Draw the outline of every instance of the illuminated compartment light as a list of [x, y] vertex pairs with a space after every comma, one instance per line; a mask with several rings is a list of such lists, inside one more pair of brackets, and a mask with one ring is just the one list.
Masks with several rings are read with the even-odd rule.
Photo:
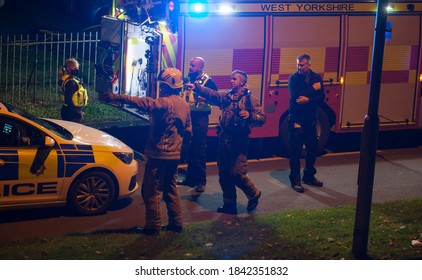
[[422, 73], [419, 77], [419, 81], [422, 82]]
[[386, 9], [387, 9], [388, 12], [394, 11], [394, 6], [392, 5], [388, 5]]
[[344, 83], [344, 77], [340, 77], [340, 84], [343, 85]]
[[223, 14], [227, 14], [232, 13], [234, 12], [234, 8], [232, 6], [228, 5], [223, 5], [219, 7], [218, 12]]

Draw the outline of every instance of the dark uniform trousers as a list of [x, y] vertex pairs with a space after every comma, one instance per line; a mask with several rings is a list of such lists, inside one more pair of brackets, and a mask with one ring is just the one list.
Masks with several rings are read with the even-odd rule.
[[189, 147], [188, 160], [188, 168], [187, 173], [186, 180], [195, 184], [206, 184], [206, 168], [207, 146], [207, 138], [209, 118], [209, 111], [200, 112], [196, 111], [191, 111], [192, 129], [192, 139], [191, 143]]
[[316, 159], [316, 154], [318, 145], [317, 132], [316, 121], [304, 122], [300, 123], [301, 128], [294, 128], [294, 124], [291, 120], [289, 123], [289, 140], [291, 148], [290, 153], [290, 164], [291, 168], [289, 176], [291, 183], [300, 182], [300, 159], [302, 154], [303, 144], [306, 148], [305, 165], [303, 178], [312, 178], [316, 174], [316, 170], [314, 166]]
[[62, 120], [70, 121], [78, 123], [81, 123], [82, 121], [82, 109], [77, 107], [76, 107], [73, 109], [72, 109], [66, 105], [63, 105], [61, 109], [61, 116]]
[[236, 185], [244, 192], [248, 199], [253, 199], [258, 195], [259, 191], [248, 176], [247, 173], [248, 166], [247, 157], [249, 142], [248, 136], [242, 136], [238, 134], [230, 135], [219, 133], [218, 158], [217, 162], [219, 171], [219, 180], [223, 193], [223, 201], [225, 205], [235, 205], [237, 196], [236, 193]]
[[151, 158], [147, 158], [144, 174], [144, 178], [142, 188], [142, 196], [146, 209], [145, 218], [146, 216], [145, 228], [152, 229], [161, 229], [160, 201], [162, 192], [163, 199], [166, 204], [168, 217], [168, 225], [181, 226], [183, 225], [182, 211], [179, 191], [176, 184], [177, 168], [179, 160], [170, 160]]

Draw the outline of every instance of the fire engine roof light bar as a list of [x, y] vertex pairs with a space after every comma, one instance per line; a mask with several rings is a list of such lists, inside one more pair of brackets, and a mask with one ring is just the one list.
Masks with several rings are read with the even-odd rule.
[[205, 17], [209, 14], [210, 10], [210, 8], [209, 4], [207, 0], [196, 0], [198, 1], [193, 1], [189, 3], [189, 7], [188, 10], [191, 17], [202, 18], [200, 17]]
[[222, 4], [222, 5], [218, 7], [217, 12], [221, 14], [230, 14], [234, 12], [235, 11], [233, 6], [229, 4]]
[[[191, 15], [194, 16], [203, 16], [207, 15], [210, 11], [210, 5], [207, 1], [203, 1], [199, 0], [199, 1], [191, 3], [190, 6]], [[215, 11], [220, 14], [230, 14], [236, 11], [233, 5], [229, 3], [222, 3], [221, 5], [217, 6]]]
[[197, 13], [201, 13], [205, 12], [205, 5], [202, 3], [196, 3], [192, 5], [192, 8], [193, 12]]

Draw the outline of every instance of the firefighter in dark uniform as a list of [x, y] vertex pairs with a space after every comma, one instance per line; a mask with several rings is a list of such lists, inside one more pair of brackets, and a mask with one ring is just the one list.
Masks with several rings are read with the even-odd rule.
[[290, 154], [290, 173], [289, 177], [292, 189], [297, 192], [302, 193], [304, 192], [300, 176], [300, 160], [303, 146], [305, 144], [306, 152], [304, 173], [302, 179], [303, 183], [320, 187], [324, 184], [315, 178], [316, 170], [314, 166], [316, 160], [316, 156], [318, 144], [317, 133], [317, 116], [316, 112], [318, 103], [323, 101], [324, 97], [324, 92], [323, 81], [321, 77], [310, 69], [310, 55], [303, 54], [297, 57], [297, 67], [298, 71], [290, 76], [288, 84], [290, 95], [289, 116], [288, 120], [290, 145], [291, 149]]
[[234, 70], [231, 76], [231, 90], [227, 92], [218, 92], [197, 84], [189, 85], [194, 91], [205, 98], [209, 103], [220, 107], [222, 111], [218, 126], [219, 145], [218, 150], [218, 157], [217, 161], [219, 170], [219, 180], [223, 193], [223, 205], [218, 208], [217, 212], [232, 214], [237, 214], [237, 204], [236, 185], [244, 192], [248, 199], [247, 211], [250, 212], [255, 210], [262, 192], [256, 187], [247, 174], [248, 165], [247, 158], [249, 143], [249, 136], [252, 126], [261, 125], [265, 123], [266, 117], [257, 99], [251, 95], [251, 91], [247, 87], [247, 81], [248, 77], [245, 72], [238, 70]]
[[[200, 193], [205, 191], [206, 181], [206, 169], [207, 147], [207, 136], [208, 132], [209, 116], [211, 112], [211, 107], [204, 98], [194, 94], [189, 90], [184, 90], [182, 96], [190, 105], [192, 125], [193, 132], [191, 142], [187, 150], [187, 162], [188, 164], [186, 176], [184, 180], [178, 180], [178, 184], [195, 187], [196, 191]], [[209, 75], [203, 72], [205, 64], [203, 58], [199, 57], [193, 57], [190, 62], [189, 73], [184, 82], [193, 83], [197, 83], [214, 90], [218, 90], [216, 85]], [[182, 161], [184, 156], [182, 155]]]
[[60, 98], [63, 103], [61, 111], [61, 117], [63, 120], [81, 123], [83, 118], [83, 114], [82, 109], [87, 104], [88, 98], [86, 90], [83, 87], [82, 81], [78, 78], [79, 74], [79, 64], [77, 60], [72, 58], [65, 61], [65, 63], [59, 71], [60, 75], [58, 83], [61, 88], [60, 94]]

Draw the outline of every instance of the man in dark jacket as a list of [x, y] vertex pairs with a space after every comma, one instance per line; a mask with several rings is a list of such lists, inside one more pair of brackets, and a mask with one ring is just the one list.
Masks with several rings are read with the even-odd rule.
[[316, 160], [316, 156], [318, 144], [317, 133], [317, 116], [316, 112], [318, 103], [323, 101], [324, 97], [324, 92], [323, 81], [321, 77], [310, 69], [310, 55], [303, 54], [297, 57], [297, 67], [298, 71], [290, 76], [288, 84], [290, 93], [289, 116], [288, 122], [289, 128], [290, 150], [290, 173], [289, 177], [293, 190], [300, 193], [304, 193], [304, 189], [301, 183], [300, 172], [300, 160], [303, 144], [306, 148], [306, 152], [304, 174], [302, 178], [303, 183], [320, 187], [324, 184], [315, 178], [316, 170], [314, 166]]
[[161, 227], [160, 207], [161, 193], [162, 192], [164, 202], [166, 203], [168, 216], [168, 225], [164, 228], [169, 231], [182, 232], [183, 226], [180, 194], [176, 184], [177, 171], [184, 134], [190, 134], [192, 130], [189, 108], [188, 104], [179, 96], [183, 85], [183, 79], [180, 70], [173, 68], [167, 68], [159, 73], [160, 89], [160, 96], [157, 100], [149, 97], [142, 98], [121, 94], [123, 95], [108, 94], [105, 99], [112, 101], [119, 100], [136, 106], [140, 109], [151, 114], [151, 126], [145, 148], [146, 163], [142, 188], [142, 195], [146, 208], [146, 222], [142, 232], [146, 234], [158, 234]]
[[[177, 184], [188, 185], [194, 187], [198, 193], [204, 192], [206, 184], [206, 169], [207, 147], [207, 137], [209, 120], [209, 116], [211, 113], [211, 107], [202, 97], [195, 95], [190, 90], [185, 90], [182, 95], [190, 105], [192, 124], [192, 138], [188, 149], [187, 158], [187, 164], [188, 162], [186, 177], [184, 180], [179, 180]], [[189, 73], [186, 79], [191, 83], [197, 83], [214, 90], [218, 90], [216, 85], [212, 78], [204, 72], [205, 63], [203, 58], [199, 57], [195, 57], [190, 60]]]
[[219, 139], [217, 159], [219, 174], [219, 180], [223, 193], [223, 205], [217, 209], [217, 212], [232, 214], [237, 214], [237, 204], [236, 185], [244, 192], [248, 199], [247, 212], [253, 212], [257, 207], [261, 192], [254, 184], [247, 174], [248, 165], [247, 158], [249, 143], [249, 136], [252, 126], [261, 125], [265, 123], [266, 117], [257, 99], [251, 95], [251, 91], [247, 88], [247, 81], [248, 77], [246, 73], [239, 70], [234, 70], [231, 76], [231, 90], [227, 92], [218, 92], [203, 86], [196, 83], [189, 86], [198, 94], [206, 99], [209, 103], [220, 107], [222, 111], [218, 127], [218, 135]]

